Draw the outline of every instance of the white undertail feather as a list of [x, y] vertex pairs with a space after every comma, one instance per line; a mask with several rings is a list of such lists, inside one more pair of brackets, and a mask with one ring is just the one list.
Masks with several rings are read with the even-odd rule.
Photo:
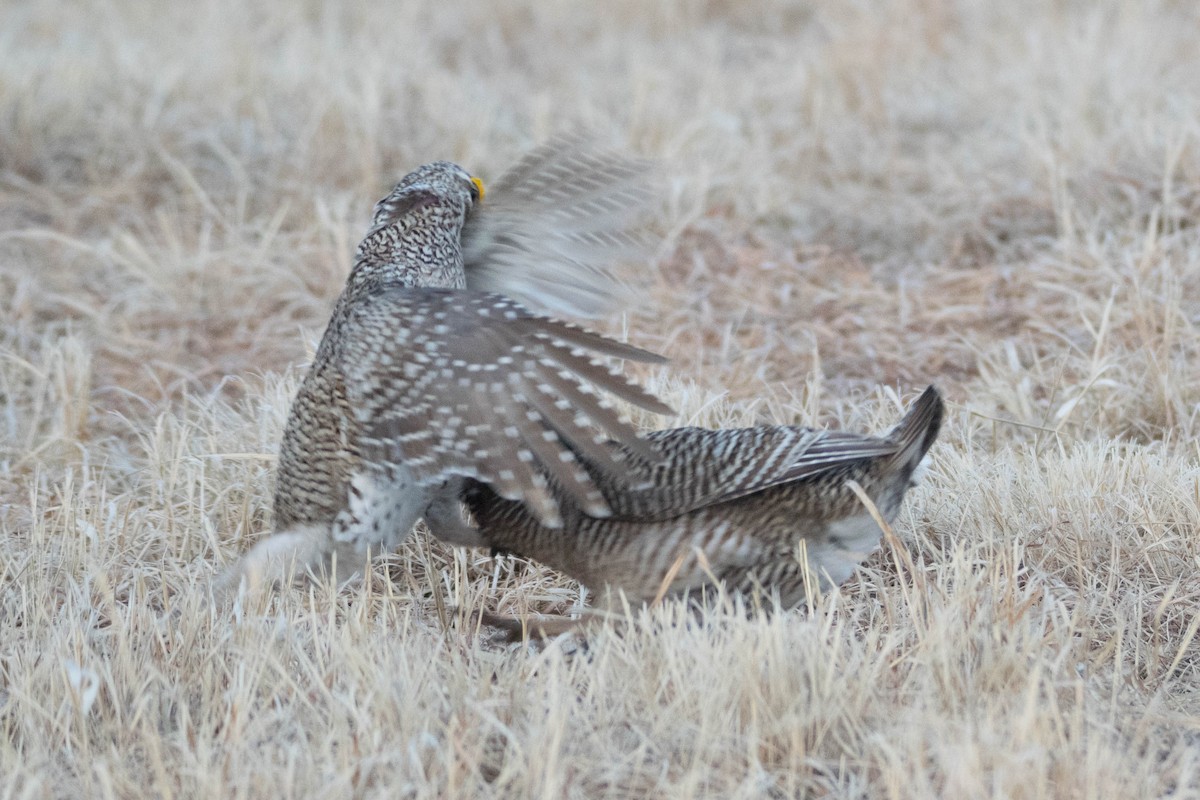
[[925, 479], [930, 470], [932, 459], [928, 452], [918, 463], [910, 479], [910, 486], [916, 486], [921, 484]]

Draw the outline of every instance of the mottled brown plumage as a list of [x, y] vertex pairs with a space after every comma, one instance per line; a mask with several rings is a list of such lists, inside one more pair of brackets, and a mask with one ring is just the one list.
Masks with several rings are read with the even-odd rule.
[[616, 589], [635, 601], [693, 593], [718, 581], [737, 592], [761, 591], [767, 601], [775, 594], [784, 608], [797, 605], [813, 592], [840, 584], [878, 544], [882, 531], [848, 482], [857, 481], [886, 521], [894, 519], [919, 464], [938, 435], [944, 407], [938, 392], [929, 386], [893, 431], [881, 437], [788, 426], [719, 430], [684, 428], [654, 432], [647, 437], [663, 455], [663, 462], [647, 470], [647, 485], [633, 490], [605, 479], [597, 482], [613, 514], [600, 520], [563, 496], [564, 529], [554, 531], [540, 524], [524, 505], [505, 500], [483, 484], [467, 480], [461, 496], [474, 517], [474, 528], [447, 514], [430, 520], [432, 533], [457, 544], [490, 547], [534, 559], [567, 573], [602, 595]]
[[[596, 355], [659, 363], [658, 356], [530, 310], [507, 294], [520, 295], [543, 306], [589, 314], [612, 304], [621, 293], [603, 249], [628, 254], [637, 240], [631, 215], [647, 197], [630, 162], [590, 149], [585, 139], [567, 136], [537, 150], [502, 179], [493, 199], [481, 204], [482, 185], [457, 165], [436, 161], [409, 174], [376, 207], [372, 227], [358, 248], [353, 269], [290, 412], [281, 446], [275, 499], [276, 537], [257, 546], [223, 581], [229, 589], [243, 576], [258, 580], [279, 575], [285, 567], [320, 566], [336, 554], [342, 577], [360, 567], [365, 551], [395, 548], [430, 509], [456, 505], [462, 480], [470, 479], [523, 506], [550, 529], [562, 525], [559, 504], [567, 500], [597, 518], [611, 513], [596, 481], [628, 486], [629, 471], [657, 461], [657, 452], [600, 397], [605, 392], [661, 414], [671, 410], [597, 359]], [[618, 451], [605, 445], [610, 436], [622, 444]], [[554, 220], [547, 220], [547, 203], [554, 206]]]

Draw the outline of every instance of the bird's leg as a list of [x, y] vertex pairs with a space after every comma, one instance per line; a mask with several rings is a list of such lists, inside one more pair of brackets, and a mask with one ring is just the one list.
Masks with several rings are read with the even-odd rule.
[[[331, 555], [328, 525], [307, 525], [276, 533], [259, 542], [216, 580], [212, 586], [214, 598], [223, 601], [235, 595], [244, 584], [246, 593], [254, 592], [265, 586], [286, 583], [310, 569], [323, 566]], [[352, 560], [347, 552], [347, 567], [339, 566], [339, 572], [349, 566]]]
[[424, 514], [424, 520], [432, 535], [443, 542], [451, 545], [465, 547], [487, 547], [488, 543], [476, 528], [469, 525], [463, 520], [462, 505], [458, 498], [457, 492], [451, 493], [440, 492], [434, 501], [429, 505]]

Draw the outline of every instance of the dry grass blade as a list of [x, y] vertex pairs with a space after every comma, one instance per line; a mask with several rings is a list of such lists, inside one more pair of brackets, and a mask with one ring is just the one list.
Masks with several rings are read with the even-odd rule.
[[663, 578], [662, 583], [650, 604], [651, 607], [656, 607], [660, 605], [679, 572], [686, 558], [692, 555], [691, 553], [681, 553], [674, 561]]
[[861, 502], [867, 512], [879, 527], [894, 562], [896, 572], [904, 587], [908, 606], [914, 615], [914, 622], [925, 614], [926, 608], [925, 600], [927, 589], [923, 575], [917, 569], [906, 546], [895, 534], [890, 524], [883, 518], [874, 502], [857, 481], [849, 480], [845, 483]]

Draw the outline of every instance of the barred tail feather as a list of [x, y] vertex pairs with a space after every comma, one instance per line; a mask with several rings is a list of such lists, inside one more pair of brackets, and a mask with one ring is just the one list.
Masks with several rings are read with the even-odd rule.
[[926, 454], [936, 439], [942, 423], [944, 412], [944, 403], [939, 392], [934, 386], [930, 385], [913, 404], [905, 415], [886, 437], [897, 444], [897, 449], [890, 461], [898, 466], [903, 465], [910, 465], [914, 468]]

